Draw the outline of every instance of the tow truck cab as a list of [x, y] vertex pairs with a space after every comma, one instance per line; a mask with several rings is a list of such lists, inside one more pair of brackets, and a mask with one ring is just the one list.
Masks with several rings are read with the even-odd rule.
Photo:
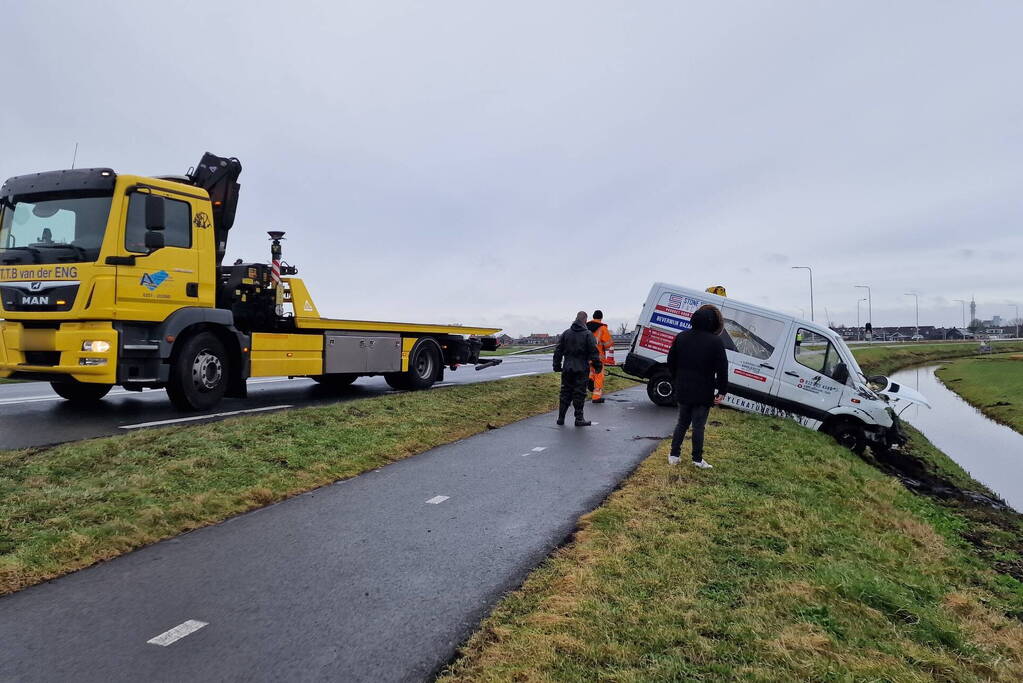
[[724, 404], [741, 410], [789, 418], [807, 427], [831, 434], [842, 444], [860, 453], [866, 445], [887, 450], [906, 442], [891, 404], [894, 400], [927, 404], [923, 396], [904, 387], [895, 398], [885, 377], [867, 378], [841, 337], [827, 327], [722, 296], [663, 283], [655, 283], [645, 303], [624, 368], [627, 373], [647, 380], [648, 396], [657, 405], [674, 405], [671, 377], [665, 360], [675, 335], [690, 328], [689, 319], [698, 308], [708, 303], [720, 308], [725, 324], [721, 332], [729, 362], [728, 392]]

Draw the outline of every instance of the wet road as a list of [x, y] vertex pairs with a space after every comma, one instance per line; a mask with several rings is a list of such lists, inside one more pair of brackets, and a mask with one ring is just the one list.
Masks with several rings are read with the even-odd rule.
[[[245, 399], [225, 399], [213, 410], [196, 413], [183, 413], [172, 407], [163, 389], [131, 393], [117, 387], [98, 405], [86, 408], [72, 406], [55, 394], [46, 382], [0, 384], [0, 450], [47, 445], [121, 433], [135, 429], [209, 421], [251, 413], [333, 403], [382, 395], [393, 391], [381, 377], [360, 378], [352, 387], [339, 391], [327, 390], [308, 378], [283, 378], [258, 378], [249, 381], [249, 397]], [[434, 387], [489, 381], [510, 377], [551, 371], [551, 354], [529, 354], [507, 358], [501, 365], [479, 371], [469, 366], [445, 373], [445, 380]]]

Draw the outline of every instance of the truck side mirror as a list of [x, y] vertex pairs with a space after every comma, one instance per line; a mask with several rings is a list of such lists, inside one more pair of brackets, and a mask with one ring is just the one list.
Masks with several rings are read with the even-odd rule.
[[146, 231], [144, 240], [146, 249], [153, 251], [163, 248], [165, 244], [165, 239], [162, 232], [165, 228], [165, 207], [163, 198], [152, 194], [147, 194], [145, 201], [145, 219]]
[[165, 244], [165, 238], [163, 232], [155, 230], [148, 230], [145, 234], [144, 240], [146, 249], [152, 252], [153, 251], [164, 248]]
[[846, 384], [850, 376], [848, 366], [844, 363], [838, 363], [832, 373], [832, 379], [841, 384]]
[[145, 223], [147, 231], [158, 230], [163, 231], [165, 228], [164, 198], [147, 193], [145, 203]]

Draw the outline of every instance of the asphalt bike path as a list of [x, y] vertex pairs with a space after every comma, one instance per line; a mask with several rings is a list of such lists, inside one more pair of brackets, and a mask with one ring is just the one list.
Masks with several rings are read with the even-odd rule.
[[651, 405], [642, 386], [609, 395], [604, 405], [586, 404], [589, 428], [556, 427], [553, 413], [531, 418], [408, 458], [368, 473], [164, 542], [0, 599], [0, 681], [338, 680], [353, 681], [423, 680], [447, 663], [503, 593], [519, 586], [528, 573], [572, 533], [580, 516], [595, 508], [672, 430], [675, 412]]
[[[245, 399], [226, 399], [212, 410], [196, 413], [182, 413], [173, 408], [163, 389], [132, 392], [116, 387], [99, 404], [89, 407], [76, 407], [63, 400], [45, 382], [0, 383], [0, 449], [36, 447], [127, 432], [139, 429], [213, 421], [230, 417], [242, 417], [269, 411], [342, 402], [393, 393], [382, 377], [360, 377], [353, 386], [340, 391], [328, 389], [307, 378], [257, 378], [248, 381], [249, 398]], [[469, 366], [445, 372], [445, 380], [434, 387], [491, 381], [511, 377], [551, 371], [551, 355], [526, 354], [505, 359], [501, 365], [478, 371]]]

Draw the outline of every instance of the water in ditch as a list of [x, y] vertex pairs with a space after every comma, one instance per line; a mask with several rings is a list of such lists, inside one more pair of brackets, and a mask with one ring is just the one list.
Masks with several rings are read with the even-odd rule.
[[1017, 511], [1023, 511], [1023, 435], [988, 418], [940, 382], [934, 373], [941, 365], [935, 364], [898, 371], [891, 376], [892, 381], [917, 389], [932, 403], [932, 408], [913, 405], [901, 413], [902, 418], [922, 432], [930, 441], [978, 480], [1000, 496]]

